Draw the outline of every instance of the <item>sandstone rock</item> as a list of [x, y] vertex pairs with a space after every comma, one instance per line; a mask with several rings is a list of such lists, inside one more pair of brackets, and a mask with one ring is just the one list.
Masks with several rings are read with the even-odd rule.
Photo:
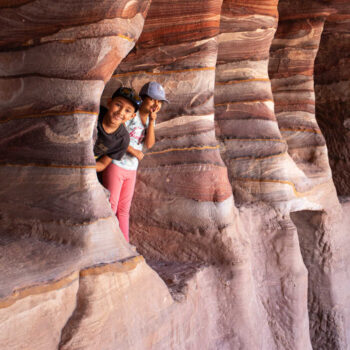
[[[350, 315], [348, 290], [349, 200], [343, 196], [339, 204], [332, 178], [332, 168], [338, 192], [347, 196], [348, 142], [348, 30], [350, 8], [345, 0], [318, 1], [262, 0], [184, 1], [142, 0], [68, 2], [7, 0], [0, 2], [0, 133], [2, 146], [0, 153], [0, 252], [1, 278], [0, 289], [0, 349], [60, 349], [64, 350], [93, 349], [262, 349], [348, 349]], [[147, 260], [124, 241], [103, 189], [96, 179], [92, 137], [101, 96], [103, 104], [121, 84], [138, 89], [149, 80], [156, 80], [164, 86], [170, 102], [159, 114], [156, 129], [157, 143], [146, 155], [140, 166], [131, 217], [131, 241]]]
[[129, 257], [133, 255], [117, 231], [116, 224], [102, 188], [97, 181], [92, 151], [93, 143], [92, 137], [100, 98], [104, 85], [121, 59], [129, 52], [140, 34], [148, 7], [148, 2], [124, 1], [118, 4], [108, 1], [101, 1], [98, 7], [94, 2], [86, 3], [82, 8], [79, 3], [72, 4], [68, 2], [58, 5], [50, 0], [40, 4], [36, 2], [20, 3], [15, 8], [2, 3], [0, 8], [1, 46], [0, 58], [1, 84], [0, 100], [2, 105], [0, 116], [2, 143], [0, 158], [2, 184], [9, 183], [0, 189], [1, 212], [0, 219], [2, 229], [1, 236], [8, 237], [28, 235], [40, 239], [77, 246], [83, 250], [81, 266]]
[[325, 24], [324, 30], [320, 44], [320, 49], [315, 64], [315, 88], [317, 104], [316, 105], [316, 114], [318, 122], [327, 142], [330, 165], [332, 169], [333, 177], [336, 188], [339, 195], [349, 195], [350, 191], [348, 178], [350, 173], [349, 154], [349, 135], [346, 121], [349, 115], [349, 62], [349, 40], [348, 36], [350, 21], [350, 11], [344, 3], [337, 2], [339, 12], [330, 16]]

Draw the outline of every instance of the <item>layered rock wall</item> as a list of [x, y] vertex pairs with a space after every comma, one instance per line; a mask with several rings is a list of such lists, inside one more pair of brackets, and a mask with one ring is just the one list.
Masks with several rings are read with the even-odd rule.
[[338, 12], [330, 15], [325, 24], [315, 65], [316, 116], [321, 129], [327, 143], [330, 164], [333, 174], [333, 179], [339, 195], [347, 197], [350, 193], [349, 183], [348, 181], [350, 168], [349, 161], [349, 131], [350, 127], [349, 114], [349, 73], [350, 69], [349, 56], [349, 48], [350, 44], [349, 37], [350, 30], [349, 17], [350, 17], [348, 5], [339, 1], [338, 6]]
[[[221, 3], [216, 1], [196, 2], [189, 6], [181, 1], [174, 2], [173, 7], [169, 7], [166, 1], [154, 1], [146, 21], [143, 33], [134, 50], [120, 65], [105, 89], [104, 96], [108, 97], [121, 83], [139, 89], [148, 80], [156, 80], [164, 86], [171, 103], [164, 106], [157, 120], [157, 143], [146, 155], [138, 172], [138, 182], [135, 193], [131, 229], [133, 233], [133, 240], [140, 248], [147, 244], [154, 257], [160, 254], [166, 254], [180, 260], [204, 260], [211, 259], [208, 248], [222, 244], [222, 237], [217, 236], [217, 242], [213, 242], [214, 236], [218, 230], [218, 224], [225, 228], [232, 220], [232, 213], [228, 210], [226, 217], [214, 205], [226, 201], [233, 211], [232, 194], [225, 165], [220, 157], [219, 146], [215, 138], [213, 100], [217, 46], [216, 36], [219, 30]], [[226, 253], [224, 248], [221, 254], [223, 259]], [[195, 27], [196, 35], [192, 35]]]
[[[281, 1], [200, 0], [191, 2], [158, 0], [74, 2], [26, 1], [0, 3], [0, 101], [0, 132], [2, 136], [0, 156], [0, 257], [2, 281], [0, 290], [1, 348], [6, 349], [188, 349], [345, 349], [349, 348], [348, 261], [349, 205], [344, 198], [341, 210], [332, 179], [325, 146], [330, 142], [331, 164], [336, 171], [338, 192], [347, 195], [347, 182], [342, 175], [347, 173], [346, 110], [347, 52], [349, 6], [344, 0], [300, 2]], [[103, 104], [121, 84], [138, 89], [152, 79], [164, 85], [170, 103], [159, 112], [156, 129], [157, 142], [141, 162], [131, 215], [131, 241], [162, 278], [124, 241], [94, 169], [92, 137], [101, 96]], [[316, 101], [313, 83], [314, 62], [321, 41], [321, 50], [316, 62]], [[341, 41], [339, 52], [334, 57], [329, 53], [336, 39]], [[336, 129], [330, 127], [329, 116], [336, 114]], [[315, 102], [317, 118], [327, 137], [323, 137], [315, 117]], [[336, 160], [338, 149], [344, 158]]]
[[284, 151], [286, 147], [280, 136], [273, 109], [273, 100], [268, 70], [269, 49], [277, 26], [277, 1], [264, 1], [261, 5], [253, 2], [246, 4], [234, 1], [225, 1], [222, 9], [221, 18], [221, 31], [218, 38], [219, 44], [218, 60], [216, 70], [216, 80], [215, 99], [217, 134], [221, 142], [221, 152], [227, 165], [236, 200], [240, 202], [247, 202], [260, 195], [258, 188], [265, 185], [261, 182], [260, 175], [253, 171], [265, 166], [264, 163], [273, 156]]
[[330, 196], [334, 198], [333, 203], [327, 203], [320, 197], [312, 200], [319, 202], [321, 208], [332, 207], [336, 201], [327, 154], [326, 143], [316, 121], [315, 112], [315, 100], [313, 72], [315, 59], [317, 54], [325, 20], [332, 11], [327, 7], [317, 6], [312, 2], [307, 5], [303, 3], [294, 3], [294, 12], [289, 11], [291, 4], [287, 1], [281, 1], [279, 5], [280, 15], [278, 30], [272, 45], [269, 70], [272, 81], [272, 86], [275, 103], [275, 111], [281, 133], [288, 145], [288, 153], [300, 171], [302, 182], [309, 187], [299, 196], [310, 197], [313, 193], [322, 193], [323, 199], [328, 187], [327, 202]]
[[[131, 258], [136, 255], [125, 242], [106, 198], [106, 194], [97, 180], [93, 152], [93, 136], [102, 92], [114, 69], [132, 48], [141, 32], [149, 3], [145, 1], [53, 2], [24, 1], [6, 2], [0, 3], [0, 47], [1, 95], [0, 128], [1, 140], [0, 163], [0, 232], [1, 286], [0, 291], [1, 349], [57, 349], [60, 342], [67, 343], [63, 333], [69, 318], [79, 310], [79, 303], [89, 306], [89, 292], [82, 297], [81, 287], [84, 283], [80, 269], [87, 270], [101, 264], [107, 266], [121, 260]], [[70, 339], [74, 339], [74, 332], [70, 332]], [[151, 270], [145, 264], [143, 271]], [[162, 280], [155, 278], [162, 287]]]
[[[91, 264], [115, 258], [117, 254], [121, 258], [130, 254], [122, 239], [116, 237], [115, 220], [105, 199], [105, 194], [96, 177], [92, 135], [95, 127], [101, 94], [114, 69], [125, 55], [131, 50], [141, 31], [148, 4], [144, 2], [137, 3], [125, 1], [118, 4], [110, 1], [102, 1], [98, 7], [92, 2], [85, 4], [83, 10], [79, 4], [64, 3], [60, 4], [48, 1], [43, 4], [36, 3], [21, 3], [14, 7], [4, 4], [1, 9], [1, 50], [0, 54], [1, 86], [1, 100], [2, 106], [0, 115], [2, 142], [0, 159], [2, 183], [8, 185], [1, 188], [1, 237], [27, 237], [77, 246], [83, 250], [82, 259]], [[104, 240], [99, 239], [104, 231]]]
[[[304, 207], [299, 207], [297, 212], [292, 214], [293, 221], [296, 225], [300, 242], [302, 256], [308, 270], [308, 306], [311, 340], [313, 348], [333, 348], [340, 349], [348, 347], [348, 334], [349, 314], [346, 301], [347, 297], [335, 281], [348, 280], [339, 267], [336, 257], [348, 231], [336, 228], [336, 222], [344, 220], [341, 216], [345, 215], [339, 207], [331, 177], [331, 169], [328, 162], [328, 154], [325, 140], [317, 123], [315, 112], [319, 101], [315, 101], [314, 80], [314, 65], [325, 26], [336, 11], [344, 10], [339, 1], [329, 4], [279, 1], [279, 23], [277, 32], [272, 44], [269, 69], [275, 103], [275, 111], [281, 134], [288, 144], [288, 153], [303, 174], [303, 182], [311, 188], [303, 195], [320, 205], [321, 212], [301, 211]], [[347, 261], [348, 255], [344, 252], [343, 258]], [[344, 288], [348, 289], [346, 281]], [[339, 304], [344, 306], [338, 309]]]

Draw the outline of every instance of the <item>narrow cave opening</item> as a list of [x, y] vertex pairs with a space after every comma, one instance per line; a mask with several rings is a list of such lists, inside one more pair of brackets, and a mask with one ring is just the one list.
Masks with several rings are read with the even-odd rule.
[[[101, 117], [107, 115], [113, 110], [115, 114], [120, 112], [115, 107], [109, 108], [114, 102], [120, 106], [119, 96], [123, 97], [132, 103], [135, 97], [140, 98], [140, 102], [132, 118], [123, 123], [122, 128], [128, 132], [130, 137], [129, 146], [120, 159], [115, 159], [102, 170], [97, 166], [97, 173], [99, 181], [103, 187], [112, 210], [119, 222], [119, 227], [127, 242], [129, 242], [129, 231], [125, 232], [127, 219], [125, 213], [125, 198], [133, 205], [136, 217], [139, 209], [139, 200], [131, 195], [140, 176], [139, 167], [142, 171], [143, 158], [152, 154], [151, 148], [147, 144], [147, 136], [149, 132], [153, 133], [154, 141], [156, 141], [155, 124], [149, 130], [153, 102], [162, 106], [156, 114], [157, 119], [163, 121], [164, 111], [170, 103], [166, 100], [157, 100], [154, 91], [150, 91], [153, 101], [149, 101], [150, 97], [142, 93], [145, 86], [160, 89], [164, 92], [162, 85], [150, 77], [150, 81], [145, 84], [140, 88], [140, 83], [136, 74], [135, 81], [129, 82], [116, 80], [117, 72], [107, 84], [101, 98], [101, 110], [105, 110]], [[166, 284], [174, 301], [180, 302], [184, 300], [188, 289], [187, 283], [206, 265], [201, 262], [186, 262], [170, 261], [160, 253], [155, 256], [151, 253], [152, 249], [146, 249], [138, 244], [133, 238], [131, 241], [147, 261], [148, 265], [153, 269]], [[140, 205], [150, 201], [152, 197], [148, 192]], [[126, 91], [133, 96], [120, 95], [118, 91]], [[141, 160], [136, 152], [142, 152]], [[137, 218], [132, 226], [137, 225]], [[144, 124], [143, 116], [147, 118]], [[162, 97], [166, 98], [166, 95], [162, 93]]]

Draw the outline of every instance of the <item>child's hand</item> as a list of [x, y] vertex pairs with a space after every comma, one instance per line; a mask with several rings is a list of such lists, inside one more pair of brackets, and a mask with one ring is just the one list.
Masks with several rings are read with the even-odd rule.
[[157, 116], [157, 114], [161, 108], [161, 103], [158, 102], [160, 101], [157, 101], [150, 114], [150, 119], [154, 121], [156, 120]]
[[140, 161], [144, 158], [144, 154], [143, 152], [138, 150], [134, 150], [135, 155], [138, 160]]

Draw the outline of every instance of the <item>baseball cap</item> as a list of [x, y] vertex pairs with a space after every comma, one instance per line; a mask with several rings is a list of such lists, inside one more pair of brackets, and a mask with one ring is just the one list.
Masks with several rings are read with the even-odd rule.
[[113, 93], [112, 98], [113, 99], [116, 97], [122, 97], [128, 100], [132, 103], [135, 108], [135, 112], [138, 111], [138, 110], [142, 103], [142, 99], [141, 98], [136, 92], [134, 89], [125, 87], [120, 87]]
[[145, 95], [157, 100], [163, 101], [169, 103], [169, 102], [166, 98], [165, 92], [164, 89], [161, 84], [157, 83], [157, 82], [152, 81], [147, 83], [141, 88], [139, 95], [143, 96]]

